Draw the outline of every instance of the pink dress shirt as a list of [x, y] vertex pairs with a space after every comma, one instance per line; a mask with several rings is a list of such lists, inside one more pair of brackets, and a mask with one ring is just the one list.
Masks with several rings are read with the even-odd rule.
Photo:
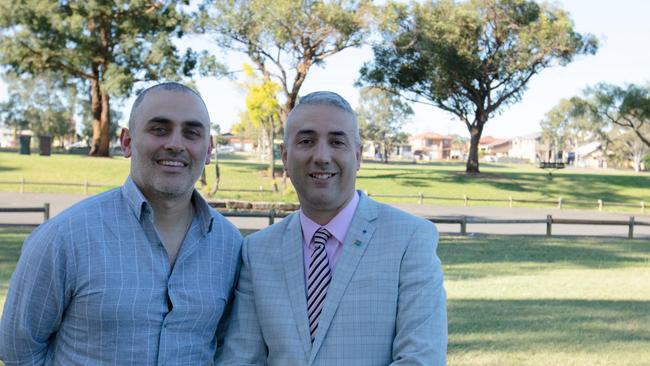
[[[332, 234], [326, 243], [325, 249], [327, 254], [330, 270], [333, 275], [337, 261], [342, 251], [342, 246], [359, 202], [359, 193], [355, 191], [354, 195], [348, 204], [328, 223], [324, 227]], [[305, 292], [306, 288], [308, 280], [309, 266], [313, 249], [311, 242], [314, 234], [321, 226], [307, 217], [301, 209], [299, 214], [302, 231], [303, 243], [304, 274], [305, 276]]]

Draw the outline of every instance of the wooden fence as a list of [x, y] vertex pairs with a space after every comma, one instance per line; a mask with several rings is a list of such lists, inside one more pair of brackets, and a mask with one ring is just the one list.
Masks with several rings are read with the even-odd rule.
[[[381, 198], [412, 198], [416, 199], [418, 204], [424, 204], [425, 200], [436, 201], [461, 201], [465, 207], [469, 206], [473, 202], [481, 202], [502, 203], [507, 204], [508, 207], [512, 207], [516, 204], [539, 204], [552, 205], [559, 209], [563, 209], [563, 205], [578, 205], [591, 206], [596, 208], [601, 212], [605, 206], [622, 207], [639, 207], [642, 214], [646, 213], [646, 203], [642, 199], [638, 204], [626, 202], [606, 201], [601, 199], [595, 200], [567, 200], [560, 197], [556, 199], [542, 200], [514, 199], [511, 195], [507, 199], [485, 198], [476, 198], [465, 195], [461, 197], [426, 195], [421, 192], [417, 194], [375, 194], [366, 191], [365, 193], [369, 196]], [[26, 185], [43, 185], [79, 187], [83, 187], [83, 194], [88, 195], [88, 188], [109, 188], [113, 186], [109, 185], [89, 183], [87, 180], [83, 183], [61, 182], [48, 182], [26, 181], [23, 177], [18, 181], [14, 181], [0, 180], [0, 184], [15, 184], [19, 185], [19, 192], [24, 193]], [[273, 193], [272, 189], [264, 189], [261, 185], [258, 189], [236, 189], [220, 188], [219, 191], [224, 192], [234, 192]]]
[[639, 207], [642, 214], [645, 213], [646, 207], [645, 201], [642, 200], [637, 204], [623, 202], [605, 201], [601, 199], [595, 200], [566, 200], [561, 197], [551, 200], [547, 200], [513, 199], [512, 195], [506, 199], [484, 198], [471, 198], [465, 194], [461, 197], [440, 196], [424, 195], [423, 193], [413, 194], [374, 194], [366, 192], [368, 196], [384, 198], [413, 198], [417, 199], [418, 204], [424, 204], [424, 200], [462, 201], [465, 207], [469, 207], [471, 202], [483, 202], [502, 203], [506, 204], [511, 208], [517, 203], [528, 203], [552, 205], [561, 210], [563, 206], [568, 204], [591, 206], [597, 207], [598, 211], [603, 211], [604, 206], [625, 207]]
[[[546, 225], [546, 236], [551, 238], [553, 225], [595, 225], [628, 226], [628, 239], [634, 239], [634, 230], [636, 226], [650, 226], [650, 222], [637, 221], [634, 216], [630, 216], [628, 220], [591, 220], [573, 219], [553, 218], [552, 215], [547, 215], [545, 219], [491, 219], [479, 218], [468, 216], [461, 216], [453, 218], [445, 217], [425, 217], [425, 219], [437, 224], [459, 224], [460, 229], [459, 234], [463, 235], [467, 235], [467, 224], [542, 224]], [[268, 224], [272, 225], [277, 218], [284, 218], [292, 212], [284, 211], [277, 211], [272, 209], [267, 211], [233, 210], [219, 210], [221, 214], [227, 217], [268, 218]], [[43, 212], [45, 220], [49, 219], [49, 213], [50, 207], [49, 203], [45, 203], [43, 207], [0, 207], [0, 212]]]

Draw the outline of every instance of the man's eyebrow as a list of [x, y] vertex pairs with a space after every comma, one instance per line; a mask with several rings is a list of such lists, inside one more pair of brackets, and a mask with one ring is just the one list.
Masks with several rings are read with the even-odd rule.
[[[147, 121], [147, 124], [163, 124], [167, 125], [172, 123], [173, 122], [169, 118], [160, 116], [157, 116], [152, 118]], [[189, 120], [187, 121], [182, 122], [183, 127], [189, 127], [205, 129], [205, 125], [201, 121], [195, 120]]]

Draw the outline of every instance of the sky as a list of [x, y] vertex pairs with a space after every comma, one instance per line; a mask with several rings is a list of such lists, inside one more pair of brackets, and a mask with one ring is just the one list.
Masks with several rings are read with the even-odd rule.
[[[581, 33], [591, 33], [599, 39], [600, 45], [596, 55], [579, 56], [567, 66], [554, 66], [532, 77], [520, 102], [503, 108], [501, 113], [488, 121], [484, 129], [483, 136], [509, 138], [526, 135], [540, 131], [540, 122], [546, 113], [562, 99], [578, 95], [587, 87], [603, 82], [621, 85], [632, 83], [645, 85], [650, 82], [650, 25], [646, 18], [650, 11], [650, 1], [640, 0], [564, 0], [554, 2], [569, 12], [576, 30]], [[350, 102], [353, 108], [357, 107], [359, 90], [353, 86], [361, 66], [373, 58], [369, 46], [355, 49], [347, 49], [327, 59], [323, 66], [312, 68], [300, 92], [301, 96], [316, 90], [331, 90], [340, 94]], [[238, 121], [239, 115], [244, 109], [245, 93], [236, 80], [209, 78], [196, 80], [197, 87], [206, 102], [212, 121], [219, 124], [222, 132], [229, 131], [231, 126]], [[412, 105], [415, 113], [404, 127], [405, 131], [412, 133], [429, 131], [445, 134], [469, 135], [466, 126], [453, 116], [432, 106], [417, 103]], [[208, 40], [196, 38], [182, 42], [196, 49], [206, 48], [214, 51], [216, 55], [232, 69], [241, 69], [242, 62], [247, 62], [245, 56], [234, 54], [226, 54], [215, 48]], [[119, 124], [124, 126], [128, 117], [133, 98], [122, 102], [123, 117]], [[0, 101], [6, 100], [6, 87], [0, 80]]]

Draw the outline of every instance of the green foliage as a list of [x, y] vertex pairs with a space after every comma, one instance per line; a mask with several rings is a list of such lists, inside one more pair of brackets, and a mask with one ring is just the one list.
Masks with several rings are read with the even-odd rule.
[[473, 0], [458, 3], [450, 0], [413, 2], [408, 5], [398, 2], [389, 2], [385, 8], [379, 26], [384, 41], [374, 46], [374, 61], [362, 66], [360, 81], [362, 85], [371, 85], [400, 93], [410, 99], [425, 101], [457, 116], [468, 128], [472, 140], [466, 171], [478, 173], [478, 145], [485, 123], [505, 106], [520, 100], [531, 77], [554, 64], [568, 64], [576, 55], [596, 52], [597, 42], [593, 36], [580, 34], [574, 31], [572, 22], [566, 12], [554, 6], [523, 0]]
[[360, 46], [365, 36], [366, 18], [372, 8], [368, 0], [312, 1], [277, 0], [271, 4], [266, 0], [218, 0], [206, 1], [200, 22], [204, 31], [214, 34], [218, 44], [224, 48], [245, 53], [265, 78], [271, 78], [281, 86], [285, 100], [282, 106], [281, 116], [283, 121], [296, 103], [301, 88], [312, 65], [322, 65], [326, 58], [347, 48]]
[[363, 88], [360, 93], [360, 104], [356, 111], [356, 113], [359, 123], [361, 136], [363, 140], [372, 142], [376, 150], [381, 151], [384, 162], [388, 162], [388, 157], [393, 148], [399, 144], [407, 142], [407, 135], [401, 131], [402, 126], [413, 113], [411, 107], [400, 99], [399, 95], [393, 94], [377, 88]]
[[248, 122], [253, 128], [262, 131], [262, 141], [265, 146], [269, 165], [268, 174], [274, 180], [275, 172], [275, 157], [274, 150], [275, 134], [281, 129], [282, 125], [280, 118], [281, 107], [278, 101], [277, 96], [281, 89], [280, 85], [274, 82], [268, 77], [261, 78], [255, 75], [255, 71], [248, 65], [244, 65], [244, 70], [248, 79], [243, 85], [247, 92], [246, 101], [246, 110], [242, 115], [242, 123]]
[[9, 96], [8, 100], [0, 105], [0, 115], [4, 124], [18, 132], [23, 129], [29, 129], [36, 135], [51, 135], [58, 138], [62, 146], [63, 137], [75, 133], [74, 117], [75, 110], [76, 92], [75, 87], [52, 72], [48, 72], [35, 77], [24, 77], [10, 73], [6, 74], [4, 79], [7, 83]]
[[586, 112], [602, 123], [619, 126], [628, 129], [634, 133], [646, 146], [650, 147], [650, 86], [646, 87], [633, 84], [629, 84], [623, 87], [602, 83], [585, 91], [585, 98], [587, 99]]
[[183, 1], [120, 0], [112, 2], [94, 1], [24, 1], [0, 0], [0, 63], [18, 74], [36, 75], [49, 72], [76, 79], [90, 88], [90, 102], [93, 113], [93, 141], [91, 154], [108, 155], [110, 115], [110, 96], [123, 96], [128, 94], [136, 81], [164, 79], [177, 79], [183, 76], [190, 76], [199, 55], [189, 50], [183, 57], [179, 56], [175, 45], [170, 41], [170, 37], [182, 35], [186, 16], [178, 10]]

